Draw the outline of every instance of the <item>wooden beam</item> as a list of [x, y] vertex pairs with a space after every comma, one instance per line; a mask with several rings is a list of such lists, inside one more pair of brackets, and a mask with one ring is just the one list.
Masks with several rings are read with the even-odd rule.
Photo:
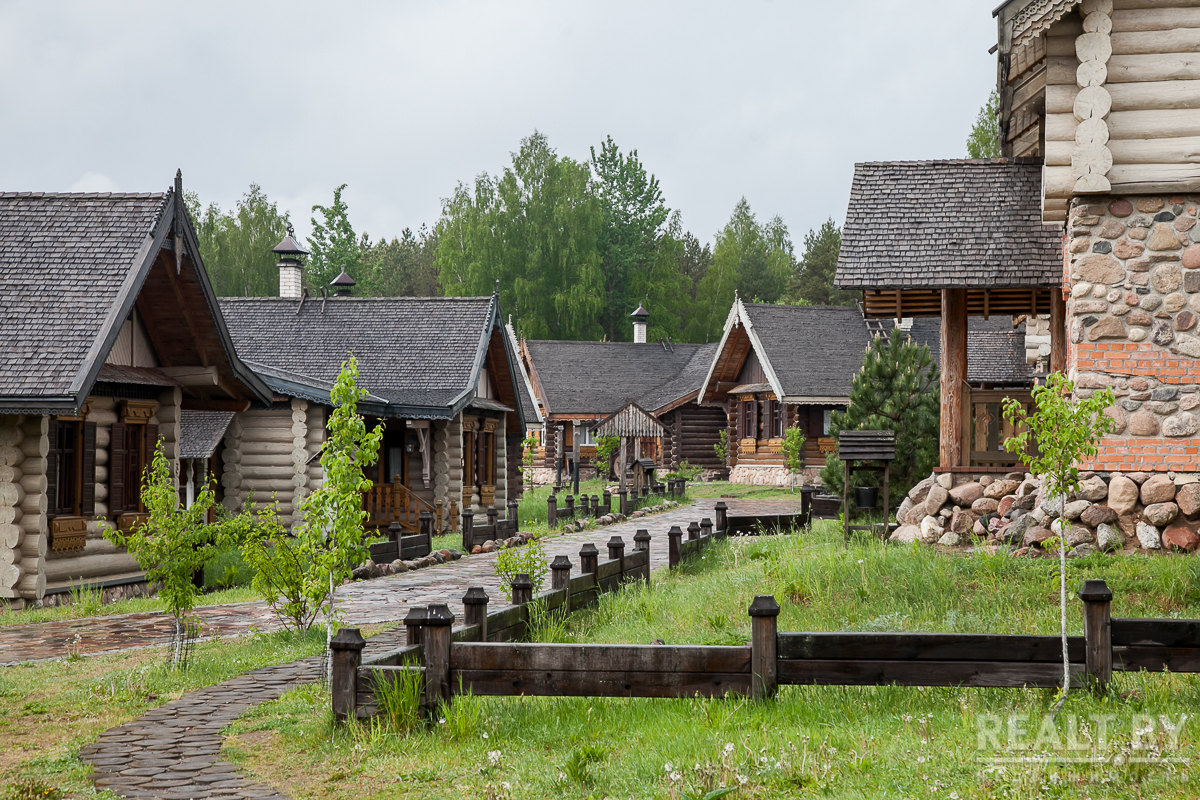
[[1050, 320], [1051, 350], [1049, 364], [1049, 371], [1066, 373], [1067, 350], [1066, 309], [1061, 290], [1052, 290], [1051, 295]]
[[942, 365], [940, 386], [941, 400], [939, 450], [941, 467], [959, 466], [961, 462], [961, 444], [964, 433], [962, 422], [963, 401], [961, 385], [967, 379], [967, 306], [965, 289], [948, 289], [942, 291], [941, 357]]
[[[196, 325], [190, 306], [184, 296], [180, 276], [168, 268], [164, 269], [178, 304], [177, 309], [183, 316], [189, 332], [193, 338], [202, 365], [206, 367], [210, 366], [207, 350], [201, 340], [200, 332]], [[189, 264], [195, 269], [189, 258]]]
[[[148, 338], [155, 349], [155, 354], [162, 367], [172, 367], [171, 359], [157, 328], [151, 317], [145, 313], [143, 297], [140, 293], [135, 303], [135, 310]], [[136, 330], [131, 330], [131, 336], [136, 336]]]

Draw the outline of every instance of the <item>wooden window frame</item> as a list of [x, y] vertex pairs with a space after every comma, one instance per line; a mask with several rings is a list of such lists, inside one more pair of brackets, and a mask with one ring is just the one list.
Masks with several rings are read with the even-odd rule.
[[[151, 463], [158, 440], [158, 425], [135, 422], [113, 424], [110, 430], [109, 488], [110, 516], [116, 517], [122, 514], [145, 513], [145, 506], [142, 496], [146, 471]], [[136, 498], [131, 502], [131, 491]]]

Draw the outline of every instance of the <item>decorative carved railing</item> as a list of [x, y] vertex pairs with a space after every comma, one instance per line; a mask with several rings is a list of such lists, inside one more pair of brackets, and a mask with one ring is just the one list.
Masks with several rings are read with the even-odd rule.
[[[364, 508], [368, 513], [368, 518], [365, 524], [369, 527], [386, 528], [394, 522], [398, 522], [404, 531], [412, 533], [418, 530], [420, 511], [427, 511], [435, 515], [435, 507], [416, 495], [399, 481], [398, 476], [390, 483], [374, 484], [371, 489], [364, 493]], [[443, 521], [435, 516], [439, 530]]]

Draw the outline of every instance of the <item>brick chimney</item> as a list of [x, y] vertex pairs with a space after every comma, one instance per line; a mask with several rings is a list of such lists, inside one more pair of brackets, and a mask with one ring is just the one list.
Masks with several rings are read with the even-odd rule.
[[638, 307], [630, 316], [633, 321], [634, 335], [634, 343], [646, 343], [647, 339], [647, 323], [649, 314], [640, 303]]
[[295, 299], [300, 299], [302, 295], [303, 271], [302, 256], [309, 254], [295, 241], [293, 227], [288, 225], [286, 237], [271, 251], [279, 255], [279, 261], [277, 265], [280, 275], [280, 297]]

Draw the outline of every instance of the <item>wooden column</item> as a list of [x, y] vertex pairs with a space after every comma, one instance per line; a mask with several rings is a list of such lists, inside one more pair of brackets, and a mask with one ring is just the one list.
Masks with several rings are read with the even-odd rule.
[[668, 558], [669, 568], [673, 568], [677, 566], [681, 558], [682, 532], [678, 524], [670, 528], [668, 532]]
[[552, 489], [547, 501], [548, 507], [548, 527], [552, 529], [557, 525], [557, 498]]
[[406, 629], [406, 643], [409, 645], [421, 644], [421, 629], [425, 622], [427, 608], [422, 606], [416, 606], [410, 608], [407, 615], [404, 620], [404, 624]]
[[358, 629], [350, 629], [342, 628], [330, 642], [332, 665], [332, 681], [331, 688], [333, 713], [338, 721], [355, 718], [357, 710], [357, 671], [360, 665], [365, 642]]
[[1048, 371], [1066, 373], [1067, 369], [1067, 341], [1066, 318], [1066, 304], [1060, 288], [1056, 287], [1051, 289], [1050, 329], [1051, 343], [1051, 348]]
[[963, 437], [963, 412], [964, 408], [962, 386], [967, 378], [967, 332], [968, 326], [966, 289], [942, 289], [941, 338], [941, 371], [940, 392], [941, 398], [939, 452], [941, 467], [960, 466]]
[[728, 509], [726, 504], [723, 500], [719, 500], [714, 506], [715, 518], [715, 530], [725, 533], [728, 525], [727, 518]]
[[642, 577], [647, 586], [650, 581], [650, 558], [649, 553], [651, 537], [647, 529], [638, 529], [634, 536], [634, 547], [635, 551], [645, 551], [647, 554], [646, 559], [646, 563], [642, 571]]
[[1113, 596], [1104, 580], [1096, 579], [1085, 580], [1078, 594], [1084, 605], [1085, 647], [1086, 671], [1094, 691], [1100, 694], [1104, 693], [1111, 678], [1112, 670], [1112, 654], [1110, 605]]
[[433, 604], [428, 608], [421, 636], [422, 640], [425, 675], [425, 688], [422, 706], [422, 711], [427, 719], [436, 719], [442, 703], [449, 704], [451, 700], [450, 667], [451, 635], [454, 616], [446, 604]]
[[514, 575], [511, 582], [512, 605], [523, 605], [531, 602], [533, 593], [532, 581], [530, 575], [526, 573], [519, 573]]
[[552, 580], [552, 589], [556, 591], [565, 590], [562, 610], [562, 614], [570, 614], [570, 575], [572, 568], [572, 564], [567, 556], [560, 554], [554, 558], [550, 565]]
[[751, 670], [752, 674], [751, 695], [753, 699], [762, 700], [771, 697], [777, 692], [777, 618], [780, 612], [780, 607], [772, 595], [760, 595], [755, 597], [749, 609], [752, 627], [751, 654]]

